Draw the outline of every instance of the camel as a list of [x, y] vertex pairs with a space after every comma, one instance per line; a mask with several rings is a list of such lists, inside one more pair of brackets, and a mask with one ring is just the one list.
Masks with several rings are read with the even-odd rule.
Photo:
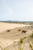
[[20, 31], [21, 31], [21, 29], [17, 30]]
[[26, 33], [26, 30], [22, 30], [22, 33]]
[[8, 32], [12, 31], [10, 30], [12, 29], [8, 30], [6, 31]]

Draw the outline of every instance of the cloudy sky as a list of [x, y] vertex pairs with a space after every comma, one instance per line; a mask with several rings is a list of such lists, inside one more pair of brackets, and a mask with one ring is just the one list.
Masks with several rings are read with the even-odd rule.
[[0, 0], [0, 20], [7, 20], [20, 21], [33, 21], [33, 0]]

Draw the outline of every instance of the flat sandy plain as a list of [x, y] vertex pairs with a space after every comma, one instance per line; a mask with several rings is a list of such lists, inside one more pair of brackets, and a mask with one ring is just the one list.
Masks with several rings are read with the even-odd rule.
[[[10, 46], [6, 49], [12, 50], [13, 46], [12, 45], [14, 41], [18, 42], [19, 40], [19, 34], [21, 38], [29, 36], [32, 32], [33, 31], [26, 26], [31, 26], [29, 25], [20, 24], [12, 23], [6, 23], [0, 22], [0, 45], [5, 48], [8, 46]], [[27, 39], [24, 39], [26, 40], [22, 43], [28, 46]], [[23, 31], [22, 30], [26, 30], [27, 30], [26, 34], [21, 32]], [[24, 50], [29, 50], [28, 47], [25, 47]], [[20, 32], [18, 31], [20, 28], [21, 30]], [[10, 30], [10, 32], [7, 32], [7, 30]], [[17, 43], [16, 46], [17, 48]], [[0, 48], [0, 50], [1, 50], [1, 49]]]

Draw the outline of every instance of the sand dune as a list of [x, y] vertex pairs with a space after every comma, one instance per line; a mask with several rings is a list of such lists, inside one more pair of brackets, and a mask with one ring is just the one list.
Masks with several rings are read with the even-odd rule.
[[20, 27], [31, 26], [29, 25], [20, 24], [10, 23], [4, 23], [0, 22], [0, 32], [1, 32], [8, 29], [12, 29], [16, 27]]
[[[25, 27], [19, 27], [17, 28], [11, 29], [10, 33], [9, 31], [8, 33], [7, 30], [6, 30], [1, 33], [0, 34], [0, 38], [7, 39], [12, 39], [10, 40], [15, 39], [19, 39], [19, 34], [21, 38], [22, 38], [31, 34], [33, 32], [31, 30]], [[22, 33], [22, 30], [27, 30], [27, 32], [26, 33]], [[17, 31], [20, 29], [21, 29], [21, 31]]]
[[[20, 46], [16, 43], [11, 45], [10, 45], [5, 48], [5, 50], [7, 49], [8, 50], [8, 49], [13, 50], [17, 50], [19, 47]], [[25, 39], [26, 44], [25, 42], [24, 45], [22, 42], [21, 47], [23, 50], [32, 50], [29, 48], [29, 44], [28, 41], [27, 43]], [[15, 45], [15, 49], [14, 46], [14, 44]], [[23, 49], [23, 47], [24, 47], [24, 48]]]
[[[29, 25], [20, 24], [8, 23], [4, 23], [0, 22], [0, 42], [3, 43], [4, 47], [6, 47], [10, 45], [11, 44], [13, 44], [14, 39], [15, 41], [19, 41], [19, 35], [21, 38], [29, 36], [32, 32], [32, 30], [27, 27], [24, 26], [31, 26]], [[22, 33], [22, 30], [26, 30], [26, 33]], [[17, 30], [21, 29], [20, 30], [20, 31]], [[11, 48], [9, 49], [11, 50]], [[9, 30], [10, 30], [10, 31], [9, 32]]]

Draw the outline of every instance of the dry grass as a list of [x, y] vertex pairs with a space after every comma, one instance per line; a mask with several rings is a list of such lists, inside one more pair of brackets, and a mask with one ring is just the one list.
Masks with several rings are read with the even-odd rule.
[[[18, 43], [19, 47], [18, 45], [18, 50], [23, 50], [24, 47], [24, 45], [22, 49], [21, 47], [21, 43], [23, 43], [23, 40], [27, 38], [25, 37], [22, 39], [21, 37], [20, 40]], [[31, 49], [32, 50], [33, 50], [33, 46], [31, 44], [29, 40], [29, 46]], [[5, 49], [2, 48], [2, 46], [0, 46], [1, 49], [4, 50], [5, 50]], [[14, 48], [15, 50], [15, 46], [14, 44]], [[6, 49], [6, 50], [7, 50], [9, 49]], [[32, 44], [33, 44], [33, 43], [32, 42]], [[17, 49], [16, 48], [16, 50], [17, 50]]]
[[33, 41], [32, 44], [29, 40], [29, 46], [31, 49], [32, 50], [33, 50]]

